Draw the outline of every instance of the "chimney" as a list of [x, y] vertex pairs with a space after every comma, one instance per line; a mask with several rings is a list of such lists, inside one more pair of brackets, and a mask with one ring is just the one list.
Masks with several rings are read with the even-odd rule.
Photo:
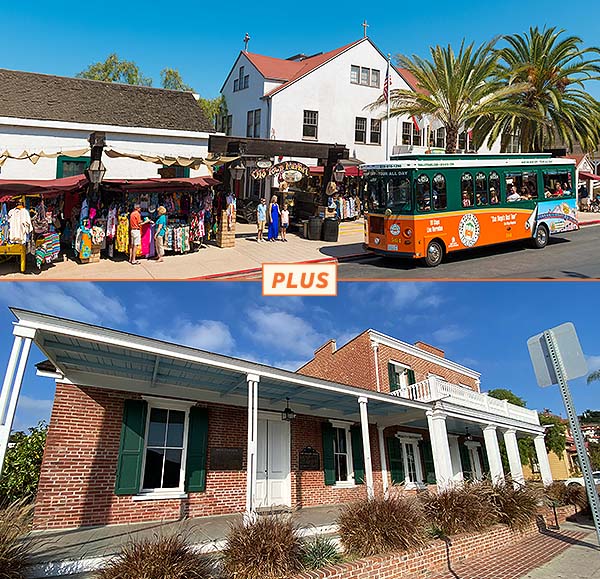
[[431, 345], [421, 341], [417, 341], [414, 345], [418, 348], [424, 351], [437, 356], [444, 358], [446, 353], [442, 350]]
[[336, 339], [330, 339], [316, 350], [314, 352], [314, 358], [321, 358], [325, 356], [331, 356], [336, 350]]

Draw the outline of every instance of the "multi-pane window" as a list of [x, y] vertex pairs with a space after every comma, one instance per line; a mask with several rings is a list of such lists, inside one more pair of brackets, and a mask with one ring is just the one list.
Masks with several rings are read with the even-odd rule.
[[59, 156], [57, 166], [57, 177], [69, 177], [77, 175], [82, 175], [89, 166], [90, 162], [90, 158], [72, 158], [61, 156]]
[[357, 84], [379, 88], [380, 84], [381, 74], [380, 70], [366, 67], [361, 67], [357, 65], [351, 65], [350, 76], [350, 82], [353, 84]]
[[520, 153], [520, 144], [519, 135], [515, 134], [504, 133], [501, 137], [501, 151], [505, 153]]
[[143, 490], [166, 489], [177, 489], [182, 487], [182, 481], [184, 450], [184, 436], [186, 417], [186, 413], [182, 411], [159, 408], [151, 408], [150, 412], [147, 435], [143, 483]]
[[436, 139], [435, 146], [438, 148], [445, 148], [446, 144], [446, 139], [445, 128], [441, 127], [437, 129], [436, 134]]
[[402, 122], [402, 144], [407, 145], [413, 145], [420, 146], [422, 143], [421, 130], [416, 126], [415, 122]]
[[371, 119], [370, 124], [370, 144], [381, 144], [381, 120], [377, 119]]
[[348, 482], [350, 471], [348, 446], [347, 431], [345, 428], [334, 428], [334, 453], [335, 475], [336, 482]]
[[251, 137], [260, 138], [261, 110], [257, 109], [258, 110], [248, 111], [247, 116], [247, 131], [246, 136]]
[[245, 74], [245, 66], [240, 66], [238, 73], [238, 78], [234, 80], [234, 86], [233, 88], [234, 92], [245, 89], [249, 87], [249, 75]]
[[471, 147], [471, 140], [469, 131], [464, 131], [459, 133], [458, 140], [458, 150], [469, 151]]
[[302, 136], [306, 139], [317, 139], [318, 133], [318, 112], [316, 111], [304, 110], [303, 117], [303, 131]]
[[366, 143], [367, 119], [362, 117], [357, 117], [355, 120], [355, 142], [360, 143]]

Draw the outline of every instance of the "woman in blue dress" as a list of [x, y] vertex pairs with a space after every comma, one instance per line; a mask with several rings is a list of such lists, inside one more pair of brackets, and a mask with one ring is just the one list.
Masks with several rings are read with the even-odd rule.
[[280, 211], [277, 201], [277, 196], [272, 196], [270, 200], [269, 205], [267, 216], [269, 221], [268, 228], [268, 240], [273, 242], [277, 240], [279, 235]]

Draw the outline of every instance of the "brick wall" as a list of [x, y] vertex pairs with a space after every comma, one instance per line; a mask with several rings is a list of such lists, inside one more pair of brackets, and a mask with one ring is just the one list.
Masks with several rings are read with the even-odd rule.
[[[245, 509], [246, 487], [246, 472], [247, 416], [245, 408], [209, 404], [208, 447], [240, 447], [244, 449], [243, 471], [213, 471], [208, 468], [205, 492], [189, 494], [187, 499], [134, 501], [132, 496], [116, 496], [114, 492], [124, 400], [139, 397], [135, 394], [95, 388], [58, 384], [56, 393], [42, 465], [34, 518], [34, 529], [60, 528], [164, 520], [176, 520], [186, 516], [201, 516], [241, 512]], [[300, 415], [291, 424], [292, 507], [344, 503], [367, 495], [364, 483], [347, 489], [325, 485], [323, 471], [298, 471], [299, 451], [309, 445], [318, 451], [323, 461], [321, 423], [326, 419]], [[380, 462], [376, 427], [372, 426], [370, 432], [375, 488], [381, 490]]]
[[[336, 351], [329, 342], [315, 352], [314, 358], [297, 371], [302, 374], [309, 375], [371, 390], [376, 390], [375, 361], [372, 347], [368, 332], [364, 332]], [[388, 368], [388, 361], [394, 361], [409, 366], [415, 373], [415, 378], [417, 382], [424, 380], [428, 377], [429, 373], [435, 374], [454, 384], [464, 384], [479, 392], [478, 382], [474, 378], [432, 362], [423, 359], [415, 355], [405, 353], [389, 346], [380, 344], [378, 348], [378, 361], [380, 385], [381, 391], [390, 392]], [[420, 343], [420, 348], [431, 353], [444, 352], [426, 344]]]

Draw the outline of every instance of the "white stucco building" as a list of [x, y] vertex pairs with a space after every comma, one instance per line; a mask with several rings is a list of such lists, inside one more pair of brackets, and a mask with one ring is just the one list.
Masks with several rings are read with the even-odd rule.
[[[106, 132], [106, 148], [128, 155], [193, 158], [205, 158], [208, 153], [208, 136], [214, 129], [191, 93], [0, 69], [0, 179], [52, 179], [82, 173], [89, 161], [89, 152], [78, 156], [41, 157], [34, 165], [30, 160], [15, 159], [26, 151], [31, 154], [84, 150], [89, 147], [88, 140], [90, 133], [97, 131]], [[106, 178], [143, 178], [158, 177], [161, 164], [125, 157], [110, 158], [104, 155], [103, 161], [107, 169]], [[209, 174], [207, 167], [202, 165], [197, 169], [178, 168], [178, 176], [201, 176]]]
[[[373, 111], [367, 107], [382, 95], [387, 69], [387, 58], [367, 36], [359, 40], [329, 52], [308, 56], [302, 54], [283, 59], [241, 51], [220, 90], [227, 102], [228, 116], [223, 119], [222, 130], [228, 134], [235, 136], [345, 144], [351, 156], [365, 162], [375, 162], [387, 159], [385, 150], [387, 126], [384, 107]], [[395, 146], [425, 146], [425, 122], [404, 118], [395, 118], [390, 121], [389, 145], [391, 154]], [[391, 90], [400, 88], [411, 89], [415, 79], [406, 71], [391, 67]], [[440, 133], [440, 146], [446, 141]]]

